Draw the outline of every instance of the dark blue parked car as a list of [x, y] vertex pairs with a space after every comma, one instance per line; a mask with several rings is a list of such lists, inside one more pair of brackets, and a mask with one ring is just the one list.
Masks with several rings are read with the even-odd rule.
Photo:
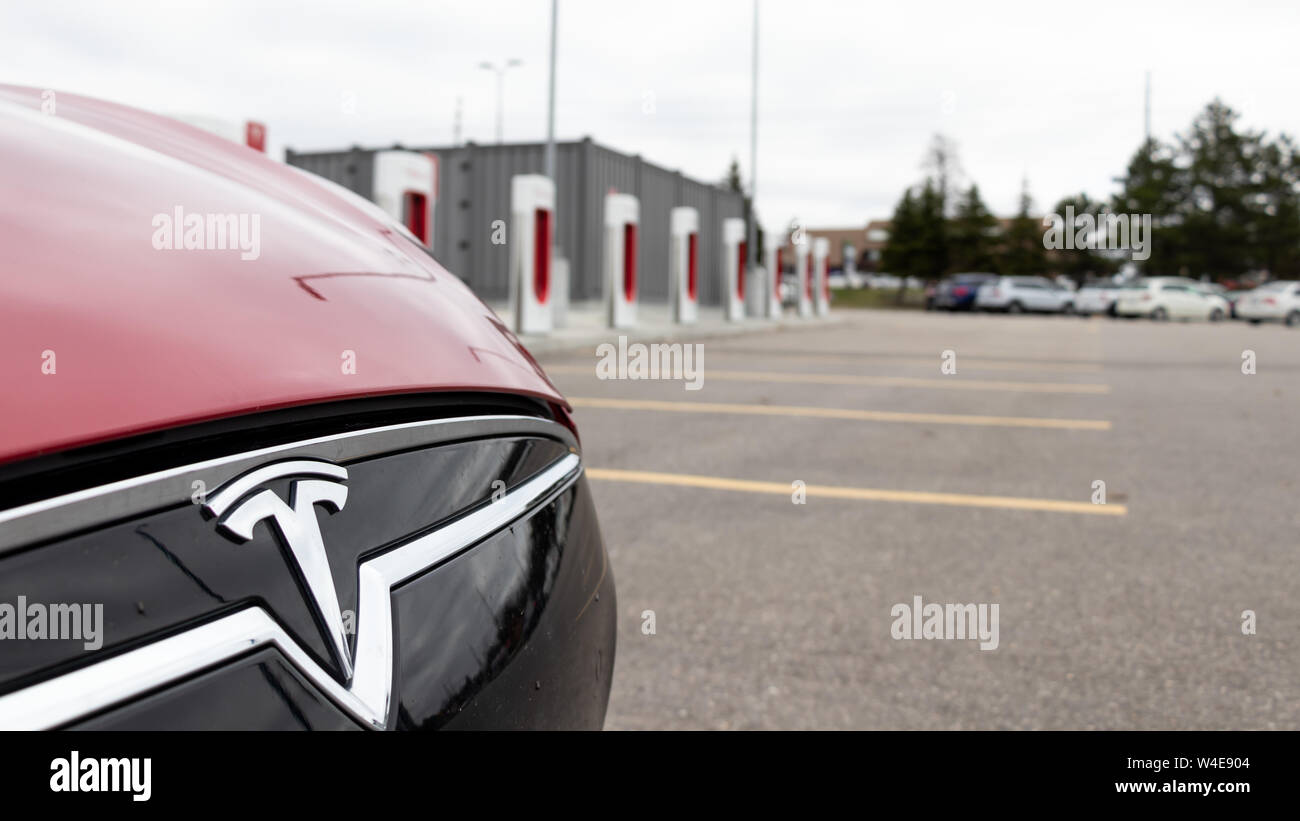
[[930, 307], [935, 309], [956, 310], [973, 310], [976, 295], [981, 285], [997, 279], [998, 275], [990, 273], [960, 273], [942, 279], [936, 287]]

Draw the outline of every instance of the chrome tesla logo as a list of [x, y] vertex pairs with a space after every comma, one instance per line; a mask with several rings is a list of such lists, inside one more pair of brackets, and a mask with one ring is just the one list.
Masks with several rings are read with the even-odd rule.
[[[328, 635], [346, 681], [353, 677], [353, 669], [342, 616], [315, 509], [318, 503], [336, 512], [344, 507], [348, 492], [346, 485], [347, 470], [326, 461], [301, 459], [272, 464], [243, 475], [217, 491], [203, 507], [217, 518], [217, 530], [240, 543], [252, 539], [254, 526], [261, 521], [271, 519], [281, 535], [299, 569]], [[272, 480], [296, 477], [291, 484], [288, 504], [272, 490], [262, 486]]]

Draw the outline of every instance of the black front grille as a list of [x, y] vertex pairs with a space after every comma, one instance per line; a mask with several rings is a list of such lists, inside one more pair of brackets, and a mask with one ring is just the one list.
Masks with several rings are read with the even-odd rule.
[[[28, 604], [85, 603], [103, 604], [104, 644], [98, 652], [88, 654], [80, 640], [6, 640], [0, 658], [0, 694], [21, 687], [63, 667], [73, 667], [201, 621], [254, 604], [265, 606], [322, 667], [335, 667], [292, 563], [273, 527], [260, 524], [252, 540], [238, 545], [221, 535], [196, 504], [188, 502], [0, 556], [0, 603], [16, 603], [21, 595]], [[317, 515], [343, 610], [356, 611], [356, 567], [360, 558], [410, 538], [490, 500], [496, 480], [511, 488], [568, 452], [562, 443], [544, 439], [501, 438], [440, 446], [347, 464], [349, 499], [342, 512]], [[289, 499], [288, 479], [269, 485], [284, 499]]]
[[[295, 716], [266, 725], [325, 726], [341, 707], [354, 723], [382, 726], [397, 718], [369, 714], [351, 702], [349, 668], [360, 658], [363, 630], [350, 630], [342, 650], [331, 618], [365, 626], [359, 567], [395, 566], [389, 556], [426, 556], [416, 545], [450, 545], [418, 566], [415, 580], [403, 569], [388, 585], [402, 584], [401, 611], [392, 613], [391, 652], [405, 654], [407, 668], [423, 672], [409, 703], [422, 705], [403, 726], [441, 726], [514, 663], [538, 664], [522, 650], [542, 625], [544, 612], [568, 614], [542, 633], [546, 642], [590, 646], [612, 666], [613, 610], [598, 607], [576, 632], [569, 617], [585, 613], [601, 585], [610, 586], [599, 531], [577, 471], [576, 443], [566, 426], [503, 403], [486, 416], [465, 417], [460, 405], [449, 418], [395, 421], [390, 409], [375, 411], [388, 424], [370, 428], [351, 416], [344, 431], [301, 420], [288, 432], [262, 425], [251, 454], [240, 436], [226, 436], [224, 454], [214, 462], [182, 466], [76, 496], [0, 513], [0, 606], [87, 605], [103, 609], [99, 633], [45, 639], [0, 635], [0, 725], [22, 715], [15, 709], [72, 681], [93, 696], [94, 708], [63, 705], [52, 725], [102, 726], [110, 712], [132, 726], [152, 726], [167, 704], [192, 703], [178, 694], [207, 692], [212, 685], [201, 668], [158, 681], [133, 666], [172, 647], [187, 653], [186, 636], [211, 635], [213, 627], [248, 624], [249, 615], [280, 637], [255, 641], [257, 662], [220, 656], [233, 681], [246, 682], [250, 707], [275, 692]], [[320, 532], [314, 555], [326, 556], [338, 611], [321, 605], [322, 580], [306, 571], [302, 551], [309, 540], [293, 528], [307, 520]], [[432, 680], [414, 642], [437, 655], [480, 661], [469, 681]], [[297, 504], [296, 495], [318, 465], [327, 466], [345, 505]], [[286, 512], [267, 516], [259, 512], [246, 534], [229, 529], [224, 516], [257, 498]], [[239, 501], [224, 511], [203, 505], [221, 490]], [[97, 695], [88, 676], [102, 673], [117, 684]], [[369, 630], [376, 626], [385, 605], [370, 609]], [[179, 445], [173, 441], [153, 450], [148, 461]], [[602, 717], [608, 678], [595, 699]], [[252, 715], [234, 726], [262, 726]], [[188, 497], [192, 482], [208, 495]], [[311, 698], [289, 697], [304, 685]], [[307, 430], [311, 440], [285, 441]], [[212, 433], [177, 441], [207, 441]], [[147, 686], [130, 685], [138, 672]], [[430, 701], [428, 687], [445, 693]], [[311, 706], [323, 698], [329, 709]]]

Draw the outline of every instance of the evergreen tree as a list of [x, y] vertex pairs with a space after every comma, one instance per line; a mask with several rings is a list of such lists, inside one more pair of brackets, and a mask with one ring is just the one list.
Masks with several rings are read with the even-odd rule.
[[[1271, 140], [1262, 133], [1238, 129], [1239, 114], [1215, 98], [1171, 145], [1149, 138], [1130, 159], [1108, 208], [1082, 194], [1061, 199], [1054, 210], [1063, 217], [1068, 206], [1078, 215], [1108, 213], [1137, 219], [1150, 214], [1149, 259], [1137, 262], [1143, 274], [1230, 277], [1263, 270], [1278, 278], [1300, 278], [1300, 147], [1285, 133]], [[1005, 274], [1038, 275], [1053, 271], [1079, 279], [1113, 273], [1129, 256], [1129, 252], [1082, 249], [1056, 251], [1049, 257], [1043, 243], [1047, 226], [1032, 215], [1033, 203], [1025, 183], [1017, 213], [999, 242], [990, 239], [996, 224], [973, 185], [959, 193], [960, 168], [952, 142], [936, 134], [927, 150], [924, 166], [928, 174], [922, 185], [907, 188], [896, 207], [891, 234], [881, 259], [884, 271], [926, 279], [961, 270], [988, 270]]]
[[948, 272], [950, 255], [945, 197], [938, 181], [934, 179], [927, 179], [923, 185], [919, 201], [921, 229], [916, 265], [911, 274], [923, 279], [934, 279]]
[[[1091, 279], [1113, 274], [1119, 267], [1127, 253], [1123, 251], [1100, 251], [1084, 248], [1054, 250], [1048, 254], [1048, 266], [1053, 272], [1065, 275], [1080, 283]], [[1055, 206], [1054, 213], [1064, 221], [1067, 217], [1067, 211], [1077, 217], [1084, 214], [1092, 215], [1094, 225], [1098, 224], [1097, 217], [1106, 211], [1105, 204], [1091, 199], [1085, 192], [1061, 199]], [[1073, 232], [1078, 230], [1067, 222], [1064, 226], [1064, 230]]]
[[1032, 216], [1033, 204], [1026, 179], [1022, 184], [1022, 191], [1017, 215], [1012, 219], [1006, 233], [1002, 251], [1002, 268], [1004, 273], [1015, 275], [1042, 275], [1046, 273], [1046, 258], [1043, 240], [1045, 228], [1040, 220]]
[[1182, 220], [1180, 227], [1180, 269], [1191, 276], [1218, 275], [1238, 269], [1243, 263], [1254, 264], [1255, 250], [1249, 241], [1254, 230], [1250, 202], [1257, 189], [1254, 166], [1262, 149], [1262, 136], [1252, 132], [1239, 133], [1234, 126], [1239, 116], [1216, 98], [1194, 121], [1189, 130], [1177, 139], [1184, 166], [1180, 187]]
[[1171, 147], [1152, 140], [1143, 144], [1131, 160], [1113, 204], [1116, 213], [1152, 214], [1151, 258], [1141, 264], [1144, 274], [1232, 277], [1254, 270], [1266, 270], [1276, 277], [1300, 274], [1300, 166], [1294, 141], [1284, 134], [1269, 142], [1262, 133], [1237, 129], [1238, 114], [1217, 98], [1209, 103]]
[[1183, 176], [1175, 161], [1173, 149], [1151, 138], [1144, 142], [1129, 162], [1125, 176], [1120, 178], [1121, 191], [1113, 197], [1111, 207], [1113, 214], [1152, 214], [1152, 235], [1150, 239], [1150, 258], [1141, 264], [1143, 273], [1149, 275], [1175, 275], [1179, 268], [1180, 227], [1184, 216], [1179, 212], [1184, 193], [1180, 192]]
[[738, 159], [733, 156], [727, 171], [720, 184], [728, 190], [738, 193], [744, 193], [743, 183]]
[[1259, 193], [1251, 204], [1254, 227], [1249, 238], [1255, 250], [1252, 261], [1278, 278], [1291, 279], [1300, 278], [1300, 155], [1293, 140], [1288, 135], [1282, 135], [1275, 141], [1263, 147], [1259, 160]]
[[882, 270], [904, 278], [911, 276], [927, 280], [937, 278], [947, 272], [949, 251], [947, 222], [944, 217], [944, 201], [935, 182], [928, 178], [916, 192], [912, 187], [906, 190], [895, 209], [889, 238], [882, 254]]
[[904, 192], [893, 213], [889, 236], [881, 256], [881, 270], [904, 278], [912, 274], [920, 245], [923, 221], [920, 214], [919, 206], [910, 186]]
[[977, 185], [972, 184], [957, 204], [948, 235], [950, 252], [949, 258], [952, 271], [998, 272], [999, 265], [995, 257], [996, 233], [998, 224], [981, 199]]

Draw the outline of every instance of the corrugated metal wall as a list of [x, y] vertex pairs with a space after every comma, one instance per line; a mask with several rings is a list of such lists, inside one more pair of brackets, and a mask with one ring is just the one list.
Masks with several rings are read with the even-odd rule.
[[[642, 302], [666, 302], [668, 294], [669, 211], [678, 204], [698, 208], [702, 224], [699, 244], [702, 304], [721, 304], [721, 219], [744, 216], [741, 195], [660, 167], [585, 140], [557, 144], [557, 197], [556, 230], [561, 252], [570, 259], [571, 301], [602, 299], [604, 197], [610, 190], [637, 195], [640, 201], [641, 226], [638, 247], [639, 292]], [[412, 148], [438, 155], [440, 180], [434, 230], [434, 255], [451, 271], [462, 277], [486, 300], [502, 300], [508, 296], [508, 246], [492, 244], [493, 224], [498, 219], [510, 224], [510, 178], [518, 174], [543, 172], [544, 144], [537, 144]], [[344, 152], [289, 153], [288, 162], [343, 184], [363, 196], [371, 197], [369, 151], [358, 149]]]
[[[493, 245], [494, 223], [499, 219], [509, 226], [511, 178], [517, 174], [540, 173], [544, 166], [544, 147], [539, 144], [420, 149], [439, 157], [439, 189], [435, 215], [434, 254], [447, 268], [462, 277], [486, 300], [505, 299], [508, 294], [508, 244]], [[573, 259], [572, 249], [581, 241], [582, 220], [579, 216], [583, 203], [579, 181], [583, 143], [557, 144], [556, 236], [561, 249]], [[576, 272], [580, 267], [575, 260], [571, 269]]]
[[641, 251], [639, 255], [642, 274], [639, 283], [639, 299], [649, 302], [666, 302], [669, 297], [670, 211], [677, 203], [679, 186], [677, 174], [644, 163], [639, 167], [640, 177], [637, 190], [641, 201], [641, 218], [640, 231]]
[[346, 151], [299, 154], [289, 151], [287, 158], [287, 163], [311, 172], [344, 186], [355, 193], [373, 201], [373, 156], [376, 151], [355, 147]]

